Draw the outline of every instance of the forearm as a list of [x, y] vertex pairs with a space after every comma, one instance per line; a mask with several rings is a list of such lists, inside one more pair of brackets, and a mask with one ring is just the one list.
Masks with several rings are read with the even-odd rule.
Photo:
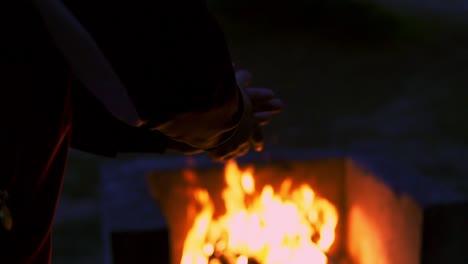
[[175, 116], [170, 120], [152, 129], [163, 132], [166, 135], [173, 140], [183, 142], [195, 148], [202, 149], [209, 149], [221, 144], [226, 141], [237, 127], [243, 113], [244, 107], [243, 100], [237, 94], [232, 101], [204, 112], [194, 112], [182, 113]]
[[[164, 73], [172, 78], [161, 77], [160, 89], [154, 90], [158, 93], [151, 96], [151, 89], [141, 89], [135, 86], [130, 86], [130, 94], [134, 97], [141, 116], [147, 121], [147, 127], [159, 130], [175, 140], [183, 141], [195, 147], [205, 149], [210, 148], [220, 143], [230, 131], [234, 129], [239, 121], [242, 110], [242, 102], [229, 52], [223, 33], [214, 18], [207, 11], [195, 16], [195, 26], [187, 26], [181, 34], [187, 35], [187, 41], [179, 40], [174, 49], [169, 51], [173, 53], [167, 68], [163, 69]], [[164, 100], [157, 100], [158, 97]], [[178, 64], [176, 68], [174, 64]]]
[[150, 131], [146, 129], [130, 126], [122, 122], [106, 110], [99, 100], [80, 84], [76, 81], [72, 88], [73, 121], [71, 146], [76, 149], [102, 156], [114, 157], [119, 153], [162, 153], [166, 151], [168, 140], [167, 136], [157, 131]]
[[133, 98], [142, 118], [156, 127], [181, 115], [192, 113], [205, 113], [211, 115], [206, 118], [219, 124], [227, 120], [237, 112], [239, 93], [229, 52], [222, 32], [216, 22], [210, 14], [206, 12], [193, 17], [192, 25], [187, 25], [183, 27], [175, 26], [177, 37], [170, 35], [166, 43], [160, 45], [161, 48], [166, 50], [167, 54], [155, 59], [156, 67], [155, 72], [147, 72], [154, 77], [149, 83], [150, 87], [142, 85], [128, 85], [130, 94]]
[[[202, 1], [192, 1], [189, 8], [176, 7], [177, 5], [163, 2], [156, 8], [143, 5], [121, 5], [115, 2], [105, 1], [103, 5], [88, 1], [74, 1], [71, 8], [95, 39], [126, 87], [140, 117], [148, 128], [158, 129], [174, 139], [181, 138], [171, 133], [170, 128], [176, 124], [182, 124], [182, 131], [188, 133], [198, 141], [204, 139], [205, 144], [195, 144], [200, 147], [211, 147], [219, 137], [236, 126], [239, 110], [239, 93], [229, 52], [223, 33], [216, 21], [208, 12]], [[103, 11], [108, 19], [102, 20]], [[112, 8], [105, 7], [112, 4]]]

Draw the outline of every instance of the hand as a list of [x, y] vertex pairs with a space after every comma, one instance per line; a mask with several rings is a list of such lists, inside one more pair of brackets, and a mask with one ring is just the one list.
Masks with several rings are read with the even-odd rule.
[[248, 95], [251, 100], [253, 107], [253, 111], [254, 117], [257, 121], [260, 126], [263, 126], [269, 123], [274, 115], [279, 113], [284, 109], [284, 104], [279, 98], [275, 98], [275, 94], [272, 90], [265, 88], [250, 87], [251, 80], [252, 78], [250, 72], [243, 70], [241, 70], [236, 73], [236, 78], [239, 86], [244, 87]]
[[263, 135], [260, 126], [268, 123], [274, 115], [280, 112], [283, 107], [282, 101], [274, 97], [274, 93], [270, 89], [249, 87], [251, 78], [251, 74], [246, 71], [237, 71], [236, 77], [242, 96], [244, 111], [243, 115], [236, 130], [228, 141], [213, 149], [207, 151], [213, 160], [225, 162], [230, 159], [245, 155], [252, 146], [257, 151], [263, 150]]
[[169, 151], [174, 152], [185, 155], [194, 155], [199, 154], [204, 152], [204, 150], [197, 148], [196, 148], [185, 143], [173, 140], [169, 138], [167, 142], [167, 147], [165, 148]]

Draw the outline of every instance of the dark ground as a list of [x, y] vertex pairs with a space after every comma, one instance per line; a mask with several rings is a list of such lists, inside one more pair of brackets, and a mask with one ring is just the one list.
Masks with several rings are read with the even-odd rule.
[[[435, 177], [442, 177], [468, 193], [468, 170], [464, 164], [468, 159], [468, 123], [465, 119], [468, 110], [464, 103], [468, 101], [468, 31], [459, 25], [455, 26], [447, 22], [422, 21], [412, 18], [390, 16], [377, 8], [356, 8], [354, 13], [348, 8], [326, 8], [327, 12], [317, 13], [292, 7], [288, 10], [261, 12], [253, 8], [239, 20], [239, 13], [230, 16], [216, 9], [229, 41], [234, 60], [237, 64], [254, 72], [255, 84], [273, 88], [287, 104], [287, 110], [266, 129], [268, 145], [292, 148], [309, 148], [330, 146], [351, 147], [357, 145], [386, 146], [388, 151], [399, 152], [403, 158], [423, 163], [428, 175]], [[54, 263], [84, 263], [88, 264], [101, 263], [100, 252], [101, 247], [97, 201], [98, 168], [103, 159], [72, 151], [57, 222], [54, 231]], [[453, 161], [457, 166], [446, 167], [434, 165], [433, 159]], [[409, 151], [408, 145], [424, 146], [422, 153]], [[427, 159], [419, 159], [427, 153]], [[305, 13], [317, 15], [300, 16]]]

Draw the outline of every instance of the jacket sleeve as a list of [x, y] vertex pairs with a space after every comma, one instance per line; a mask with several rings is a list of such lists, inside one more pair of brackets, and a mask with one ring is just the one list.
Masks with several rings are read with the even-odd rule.
[[133, 2], [104, 0], [100, 1], [84, 0], [66, 0], [68, 6], [94, 38], [127, 89], [141, 118], [155, 126], [171, 120], [175, 115], [188, 112], [207, 111], [234, 102], [239, 95], [231, 60], [225, 37], [216, 20], [209, 12], [204, 2], [200, 0], [172, 1], [160, 1], [156, 4], [152, 1], [137, 1]]
[[102, 104], [85, 88], [81, 86], [78, 82], [74, 82], [72, 86], [72, 93], [73, 115], [71, 146], [73, 148], [98, 155], [109, 157], [114, 157], [119, 153], [164, 153], [167, 143], [167, 137], [163, 134], [157, 131], [150, 131], [146, 129], [133, 127], [125, 124], [108, 112]]

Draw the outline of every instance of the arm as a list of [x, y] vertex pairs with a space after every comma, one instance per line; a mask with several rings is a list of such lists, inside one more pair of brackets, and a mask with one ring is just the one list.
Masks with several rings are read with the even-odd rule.
[[[201, 148], [208, 148], [218, 143], [221, 138], [235, 127], [239, 118], [239, 90], [236, 84], [229, 54], [222, 32], [213, 18], [207, 11], [205, 6], [195, 2], [191, 6], [178, 8], [169, 4], [155, 8], [135, 5], [121, 6], [117, 3], [112, 3], [112, 9], [105, 5], [94, 5], [86, 7], [85, 2], [76, 1], [71, 8], [96, 41], [127, 88], [140, 116], [145, 122], [145, 127], [158, 130], [175, 139], [182, 138], [187, 139]], [[106, 20], [101, 16], [106, 11]]]
[[108, 112], [98, 99], [85, 88], [77, 82], [73, 82], [72, 89], [73, 120], [71, 146], [73, 148], [98, 155], [109, 157], [114, 157], [119, 153], [165, 153], [168, 142], [168, 137], [160, 132], [134, 127], [126, 124]]

